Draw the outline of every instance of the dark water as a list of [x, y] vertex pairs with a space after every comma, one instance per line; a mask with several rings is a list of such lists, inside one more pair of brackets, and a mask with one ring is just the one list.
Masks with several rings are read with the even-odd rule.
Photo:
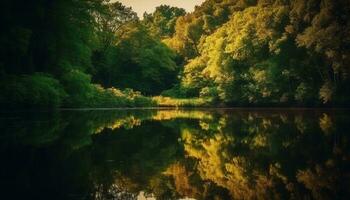
[[0, 115], [0, 153], [1, 157], [0, 172], [1, 199], [182, 199], [187, 198], [200, 199], [350, 199], [350, 138], [349, 131], [350, 115], [349, 111], [321, 110], [300, 110], [296, 111], [280, 110], [186, 110], [103, 110], [101, 111], [65, 111], [54, 113], [8, 113]]

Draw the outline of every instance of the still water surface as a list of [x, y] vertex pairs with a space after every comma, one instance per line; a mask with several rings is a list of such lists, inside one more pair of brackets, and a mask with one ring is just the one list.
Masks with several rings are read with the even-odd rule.
[[214, 110], [127, 110], [63, 111], [55, 113], [41, 112], [4, 113], [0, 115], [0, 153], [2, 161], [0, 165], [0, 187], [2, 199], [146, 199], [312, 199], [350, 199], [350, 138], [349, 131], [350, 115], [349, 111], [321, 110]]

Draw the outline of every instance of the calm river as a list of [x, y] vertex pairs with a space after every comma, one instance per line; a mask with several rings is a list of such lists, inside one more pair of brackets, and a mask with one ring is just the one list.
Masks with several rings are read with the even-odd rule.
[[242, 110], [236, 109], [166, 110], [151, 110], [84, 110], [52, 112], [29, 112], [1, 113], [0, 118], [0, 153], [1, 157], [0, 176], [1, 199], [121, 199], [125, 200], [134, 199], [214, 199], [350, 199], [350, 112], [337, 110]]

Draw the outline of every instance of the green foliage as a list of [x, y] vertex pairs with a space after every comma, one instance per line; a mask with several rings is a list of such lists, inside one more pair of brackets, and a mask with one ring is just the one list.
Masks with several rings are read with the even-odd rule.
[[[154, 104], [151, 99], [131, 90], [123, 91], [113, 88], [115, 87], [140, 89], [144, 93], [158, 93], [164, 89], [171, 87], [176, 78], [177, 72], [173, 52], [158, 40], [152, 37], [140, 23], [135, 12], [118, 2], [110, 3], [106, 0], [70, 0], [64, 1], [56, 0], [48, 2], [42, 1], [12, 1], [6, 0], [1, 2], [1, 21], [4, 25], [4, 31], [0, 33], [0, 43], [2, 47], [0, 51], [0, 75], [7, 78], [2, 80], [1, 91], [1, 101], [4, 106], [8, 104], [22, 106], [45, 107], [112, 107], [135, 106], [149, 106]], [[36, 71], [51, 74], [46, 78], [36, 75]], [[96, 85], [91, 82], [103, 84], [102, 86]], [[104, 87], [111, 87], [105, 90]], [[67, 96], [63, 95], [66, 91]], [[128, 73], [123, 72], [125, 69]]]
[[60, 106], [61, 102], [66, 96], [66, 94], [59, 82], [59, 81], [46, 74], [35, 74], [30, 76], [26, 75], [20, 76], [10, 76], [2, 78], [0, 82], [0, 89], [1, 93], [0, 100], [0, 104], [2, 108], [31, 108], [35, 107], [44, 108], [54, 108]]
[[156, 7], [156, 9], [153, 13], [149, 14], [145, 13], [143, 17], [144, 18], [142, 22], [147, 28], [149, 32], [153, 35], [157, 37], [162, 38], [172, 37], [175, 32], [175, 27], [177, 19], [181, 16], [184, 16], [186, 13], [184, 9], [175, 7], [171, 7], [166, 5], [162, 5], [158, 7]]
[[228, 21], [231, 14], [238, 10], [240, 10], [255, 4], [255, 1], [243, 0], [207, 0], [201, 5], [196, 7], [194, 12], [178, 18], [175, 28], [175, 33], [173, 37], [164, 41], [166, 44], [173, 49], [178, 53], [186, 60], [194, 58], [199, 55], [199, 46], [205, 39], [209, 35], [216, 31], [216, 29]]
[[[289, 105], [294, 104], [311, 106], [320, 104], [319, 98], [323, 103], [345, 103], [345, 91], [349, 91], [348, 69], [346, 60], [350, 53], [344, 45], [349, 45], [347, 27], [349, 22], [347, 17], [349, 8], [343, 1], [336, 2], [328, 0], [324, 3], [314, 2], [307, 3], [303, 1], [288, 2], [278, 1], [259, 1], [242, 4], [242, 1], [232, 1], [226, 12], [220, 8], [221, 1], [214, 2], [209, 0], [194, 12], [199, 14], [190, 14], [178, 19], [178, 32], [167, 44], [189, 59], [184, 68], [181, 83], [181, 87], [195, 90], [204, 94], [208, 93], [208, 88], [216, 88], [214, 97], [217, 95], [220, 101], [233, 105]], [[223, 25], [217, 24], [215, 32], [207, 31], [204, 27], [213, 27], [213, 17], [224, 16], [225, 12], [233, 14], [228, 18], [222, 17]], [[197, 53], [193, 54], [186, 52], [190, 48], [182, 42], [187, 40], [193, 43]], [[200, 24], [201, 16], [205, 16], [205, 26], [199, 25], [199, 29], [192, 27], [193, 23]], [[210, 16], [204, 8], [211, 4], [215, 11]], [[336, 8], [340, 9], [339, 13], [334, 14]], [[180, 43], [181, 48], [175, 46]], [[319, 6], [320, 10], [315, 9]], [[334, 98], [338, 96], [342, 98]]]
[[105, 89], [101, 86], [92, 84], [90, 76], [77, 70], [73, 70], [62, 77], [62, 81], [69, 96], [67, 99], [66, 106], [71, 107], [100, 107], [104, 108], [111, 107], [142, 107], [155, 105], [150, 98], [142, 96], [140, 92], [135, 92], [131, 89], [129, 89], [122, 91], [112, 87], [112, 88]]
[[202, 98], [212, 98], [214, 100], [218, 100], [219, 94], [219, 92], [217, 88], [215, 87], [205, 87], [201, 89], [199, 96]]
[[3, 26], [3, 30], [0, 34], [0, 43], [2, 47], [0, 53], [1, 67], [4, 72], [11, 74], [18, 74], [40, 72], [44, 72], [56, 75], [62, 73], [63, 69], [62, 64], [68, 63], [74, 66], [78, 66], [85, 71], [92, 67], [90, 59], [91, 51], [94, 46], [94, 18], [92, 12], [98, 9], [99, 0], [76, 1], [72, 0], [63, 1], [57, 0], [48, 2], [31, 0], [27, 1], [21, 0], [17, 1], [5, 0], [1, 2], [1, 19]]
[[98, 51], [105, 53], [112, 46], [118, 41], [117, 32], [125, 25], [132, 22], [138, 21], [137, 14], [129, 7], [124, 6], [123, 4], [117, 1], [113, 3], [105, 2], [100, 3], [101, 9], [95, 11], [95, 18], [97, 26], [97, 30], [96, 32], [99, 43]]
[[197, 91], [194, 89], [186, 87], [181, 86], [183, 85], [178, 84], [174, 86], [171, 89], [165, 90], [161, 93], [161, 96], [167, 97], [182, 98], [194, 97], [198, 96], [198, 91]]
[[[260, 0], [207, 0], [191, 13], [186, 13], [184, 9], [162, 5], [150, 14], [145, 13], [143, 20], [139, 20], [134, 10], [119, 3], [106, 0], [89, 0], [17, 1], [3, 0], [0, 5], [0, 20], [3, 30], [0, 35], [0, 75], [2, 79], [1, 104], [22, 105], [44, 107], [109, 107], [154, 105], [152, 99], [141, 95], [160, 95], [182, 100], [165, 104], [182, 105], [190, 104], [184, 98], [204, 98], [217, 105], [259, 106], [288, 105], [308, 106], [329, 105], [349, 105], [350, 80], [349, 75], [350, 41], [349, 22], [350, 4], [345, 0], [302, 1]], [[131, 91], [126, 88], [131, 88], [139, 92]]]
[[61, 78], [62, 82], [65, 87], [65, 89], [69, 95], [67, 105], [76, 105], [80, 107], [83, 107], [89, 105], [91, 101], [94, 96], [94, 89], [92, 84], [91, 83], [91, 77], [88, 75], [80, 71], [76, 70], [72, 70], [72, 71], [67, 73]]
[[213, 105], [212, 100], [209, 98], [175, 98], [159, 96], [158, 96], [151, 98], [157, 103], [155, 104], [161, 107], [204, 107]]
[[99, 68], [95, 79], [100, 83], [106, 86], [115, 86], [119, 88], [132, 88], [146, 94], [158, 94], [162, 91], [171, 87], [175, 83], [178, 69], [174, 60], [175, 56], [174, 52], [156, 38], [152, 37], [144, 26], [138, 23], [132, 23], [124, 27], [119, 34], [119, 39], [118, 44], [109, 52], [110, 62]]
[[295, 100], [302, 104], [305, 103], [309, 103], [313, 101], [314, 95], [311, 87], [302, 82], [302, 83], [298, 84], [300, 85], [296, 88], [295, 95]]
[[75, 108], [94, 107], [100, 108], [113, 107], [143, 107], [154, 106], [155, 102], [151, 98], [143, 96], [140, 92], [136, 92], [131, 89], [127, 89], [123, 91], [113, 88], [104, 89], [102, 86], [93, 84], [91, 82], [91, 76], [84, 73], [78, 70], [72, 70], [62, 76], [61, 83], [49, 75], [37, 73], [32, 75], [12, 76], [7, 76], [2, 78], [0, 84], [1, 95], [0, 98], [0, 107], [7, 109], [26, 109], [35, 108], [50, 109], [62, 107], [71, 107]]

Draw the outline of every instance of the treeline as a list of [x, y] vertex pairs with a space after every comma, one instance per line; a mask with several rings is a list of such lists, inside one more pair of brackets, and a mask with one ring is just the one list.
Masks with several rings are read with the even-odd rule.
[[[3, 30], [0, 34], [0, 92], [0, 107], [7, 108], [21, 108], [40, 107], [44, 108], [65, 107], [97, 107], [150, 106], [155, 104], [151, 98], [143, 96], [155, 95], [166, 89], [170, 89], [177, 79], [179, 68], [175, 61], [176, 54], [148, 31], [148, 27], [139, 19], [134, 11], [118, 2], [112, 3], [106, 0], [13, 0], [5, 0], [0, 3], [0, 19]], [[176, 8], [173, 12], [179, 11], [183, 16], [185, 11]], [[174, 25], [169, 24], [169, 29], [173, 29]], [[177, 18], [177, 13], [170, 18]], [[167, 11], [171, 8], [164, 6]]]
[[[334, 1], [330, 0], [209, 0], [196, 7], [194, 12], [186, 13], [183, 9], [163, 5], [156, 8], [155, 12], [144, 14], [143, 19], [139, 19], [134, 11], [118, 2], [111, 3], [107, 0], [19, 0], [15, 1], [5, 0], [1, 2], [1, 23], [4, 31], [0, 32], [0, 92], [0, 107], [107, 107], [169, 105], [195, 105], [182, 99], [200, 98], [198, 105], [257, 106], [347, 106], [350, 99], [349, 63], [350, 57], [350, 5], [347, 0]], [[144, 96], [161, 95], [169, 98], [152, 98]]]
[[191, 14], [181, 17], [177, 20], [175, 35], [165, 42], [185, 59], [185, 63], [180, 84], [175, 88], [165, 93], [169, 95], [210, 97], [217, 102], [222, 102], [229, 105], [294, 105], [305, 106], [338, 105], [349, 105], [350, 95], [349, 69], [350, 57], [350, 3], [346, 0], [333, 1], [329, 0], [313, 0], [309, 1], [299, 0], [208, 0]]

